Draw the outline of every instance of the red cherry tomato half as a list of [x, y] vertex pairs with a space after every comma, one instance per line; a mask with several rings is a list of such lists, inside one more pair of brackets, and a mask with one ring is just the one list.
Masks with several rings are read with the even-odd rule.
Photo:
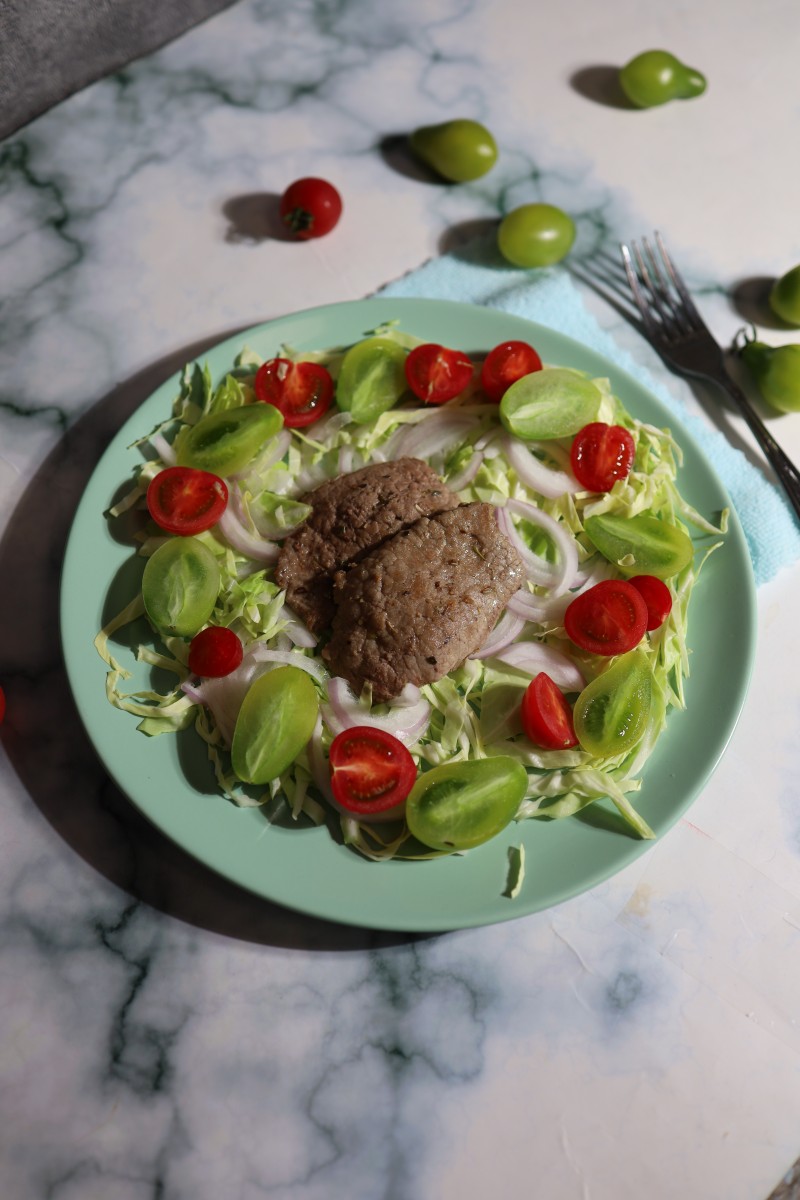
[[565, 612], [564, 623], [568, 637], [580, 648], [590, 652], [606, 656], [622, 654], [636, 647], [646, 632], [647, 622], [647, 606], [640, 592], [625, 580], [605, 580], [593, 586], [572, 601]]
[[534, 348], [525, 342], [512, 340], [497, 345], [489, 353], [484, 361], [481, 371], [481, 383], [488, 400], [498, 404], [502, 397], [511, 384], [526, 375], [542, 369], [542, 360]]
[[658, 628], [666, 619], [672, 609], [672, 596], [668, 586], [663, 580], [652, 575], [644, 575], [631, 576], [628, 581], [641, 595], [645, 602], [648, 614], [646, 627], [648, 631]]
[[280, 203], [280, 216], [296, 240], [307, 240], [324, 236], [336, 226], [342, 213], [342, 199], [336, 188], [325, 180], [314, 177], [304, 177], [292, 183], [283, 193]]
[[586, 490], [594, 492], [609, 492], [617, 480], [626, 478], [630, 471], [635, 457], [635, 442], [629, 431], [621, 426], [595, 422], [585, 425], [576, 435], [571, 446], [571, 465], [573, 473], [578, 481]]
[[216, 475], [196, 468], [173, 466], [164, 469], [152, 479], [148, 487], [146, 499], [148, 509], [152, 518], [162, 529], [180, 536], [191, 536], [209, 529], [216, 524], [225, 511], [228, 500], [228, 490], [224, 481]]
[[554, 681], [544, 672], [540, 672], [533, 679], [526, 689], [521, 708], [521, 719], [525, 734], [535, 744], [546, 749], [566, 749], [578, 744], [573, 725], [572, 711], [568, 702]]
[[449, 349], [439, 344], [428, 343], [417, 346], [409, 352], [405, 362], [405, 373], [409, 387], [418, 398], [430, 404], [442, 404], [456, 397], [467, 387], [473, 376], [473, 363], [467, 355], [460, 351]]
[[309, 425], [321, 417], [330, 408], [334, 393], [334, 382], [328, 370], [320, 364], [309, 362], [296, 362], [283, 358], [274, 358], [264, 363], [258, 370], [254, 379], [254, 389], [258, 399], [279, 409], [283, 416], [285, 427], [299, 427]]
[[226, 676], [238, 668], [243, 658], [243, 648], [239, 637], [229, 628], [217, 626], [208, 626], [193, 637], [189, 645], [188, 665], [191, 672], [199, 676], [214, 678]]
[[402, 816], [406, 798], [416, 780], [416, 765], [405, 745], [392, 735], [378, 728], [367, 726], [356, 726], [345, 730], [334, 738], [329, 751], [333, 797], [342, 809], [366, 821], [382, 821]]

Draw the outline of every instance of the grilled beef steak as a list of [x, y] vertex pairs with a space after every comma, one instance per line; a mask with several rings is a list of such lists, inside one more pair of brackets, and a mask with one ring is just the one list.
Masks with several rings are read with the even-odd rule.
[[334, 615], [333, 578], [335, 572], [353, 565], [383, 541], [422, 517], [453, 508], [459, 504], [459, 500], [428, 465], [417, 459], [405, 458], [390, 462], [373, 464], [323, 483], [304, 498], [314, 511], [284, 542], [275, 569], [275, 581], [286, 590], [286, 601], [316, 635], [330, 627]]
[[525, 571], [518, 554], [497, 526], [492, 505], [472, 502], [421, 519], [382, 542], [348, 570], [337, 575], [334, 597], [336, 604], [330, 643], [321, 651], [333, 674], [346, 677], [357, 694], [369, 682], [375, 702], [393, 698], [409, 682], [420, 685], [435, 681], [453, 669], [483, 644], [511, 596], [525, 582]]

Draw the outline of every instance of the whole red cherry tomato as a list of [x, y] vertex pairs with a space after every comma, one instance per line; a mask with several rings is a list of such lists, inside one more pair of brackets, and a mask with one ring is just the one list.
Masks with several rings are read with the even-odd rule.
[[526, 342], [511, 340], [495, 346], [489, 353], [484, 361], [481, 371], [481, 384], [489, 400], [498, 404], [509, 386], [520, 378], [542, 369], [542, 361], [536, 350]]
[[648, 631], [658, 628], [664, 622], [671, 611], [672, 605], [672, 595], [666, 583], [655, 576], [644, 574], [631, 577], [628, 581], [642, 596], [645, 602], [648, 614], [646, 627]]
[[405, 373], [409, 387], [418, 398], [430, 404], [442, 404], [454, 398], [464, 390], [472, 379], [474, 367], [470, 358], [462, 352], [432, 343], [426, 343], [417, 346], [410, 351], [405, 362]]
[[626, 580], [604, 580], [576, 597], [565, 610], [564, 625], [568, 636], [580, 649], [606, 656], [622, 654], [636, 647], [646, 632], [647, 622], [647, 606], [640, 592]]
[[333, 796], [341, 808], [365, 821], [391, 819], [402, 815], [406, 799], [416, 779], [416, 765], [406, 746], [392, 735], [379, 728], [368, 726], [355, 726], [345, 730], [334, 738], [329, 753]]
[[330, 407], [334, 393], [334, 382], [328, 370], [320, 364], [309, 362], [294, 362], [288, 359], [278, 357], [267, 361], [258, 370], [254, 379], [254, 389], [258, 399], [274, 406], [282, 413], [285, 427], [301, 427], [312, 423], [321, 417]]
[[535, 744], [546, 749], [567, 749], [577, 744], [570, 705], [554, 681], [545, 672], [541, 672], [532, 679], [525, 692], [521, 708], [521, 720], [526, 736]]
[[283, 193], [280, 203], [280, 216], [295, 238], [299, 240], [308, 240], [326, 235], [338, 224], [342, 211], [342, 202], [340, 194], [334, 186], [325, 180], [314, 177], [304, 177], [292, 183]]
[[149, 484], [146, 497], [147, 506], [152, 518], [162, 529], [180, 536], [191, 536], [209, 529], [216, 524], [225, 511], [228, 500], [228, 490], [224, 480], [212, 473], [192, 467], [170, 466], [158, 473]]
[[571, 448], [571, 465], [573, 473], [578, 481], [586, 490], [594, 492], [609, 492], [617, 480], [626, 478], [630, 472], [635, 456], [635, 442], [629, 431], [622, 426], [593, 422], [583, 427], [575, 436]]
[[241, 664], [243, 657], [243, 649], [240, 639], [231, 629], [220, 626], [208, 626], [193, 637], [189, 646], [188, 663], [190, 671], [199, 676], [214, 678], [226, 676], [236, 669]]

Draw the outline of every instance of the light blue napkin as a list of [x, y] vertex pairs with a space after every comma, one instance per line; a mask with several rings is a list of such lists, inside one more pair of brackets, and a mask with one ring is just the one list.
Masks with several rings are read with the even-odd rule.
[[500, 266], [493, 241], [481, 240], [432, 260], [383, 288], [378, 294], [383, 297], [415, 297], [445, 299], [489, 306], [534, 321], [564, 333], [608, 358], [635, 378], [669, 407], [698, 443], [728, 491], [746, 534], [757, 584], [768, 582], [780, 569], [800, 559], [800, 528], [782, 493], [755, 466], [718, 431], [711, 428], [693, 414], [627, 352], [619, 346], [588, 311], [570, 277], [563, 267], [531, 272]]

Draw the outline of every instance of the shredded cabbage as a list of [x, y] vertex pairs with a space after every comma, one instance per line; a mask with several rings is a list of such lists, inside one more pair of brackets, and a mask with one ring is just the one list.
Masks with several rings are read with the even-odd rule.
[[[503, 455], [497, 406], [477, 402], [473, 387], [447, 405], [449, 413], [470, 415], [428, 460], [446, 482], [457, 478], [478, 452], [481, 465], [459, 492], [460, 499], [502, 505], [513, 499], [535, 504], [574, 537], [581, 571], [614, 574], [582, 532], [585, 518], [602, 512], [630, 517], [646, 511], [685, 529], [693, 525], [699, 554], [670, 584], [674, 603], [669, 618], [641, 643], [654, 675], [654, 697], [646, 735], [629, 754], [596, 758], [579, 748], [554, 752], [537, 748], [522, 733], [518, 708], [531, 676], [494, 658], [469, 659], [453, 673], [420, 690], [432, 707], [428, 729], [410, 749], [419, 769], [510, 753], [525, 765], [529, 783], [515, 820], [567, 818], [596, 801], [609, 799], [636, 835], [651, 839], [655, 835], [630, 798], [641, 789], [641, 772], [666, 724], [668, 709], [684, 707], [684, 683], [691, 665], [686, 633], [690, 596], [700, 570], [725, 533], [727, 513], [716, 524], [692, 508], [679, 494], [676, 481], [681, 451], [669, 432], [635, 420], [623, 407], [606, 379], [595, 379], [603, 397], [599, 420], [625, 425], [635, 438], [636, 456], [632, 472], [605, 495], [567, 492], [553, 500], [529, 490]], [[265, 448], [263, 460], [240, 483], [241, 517], [256, 533], [279, 540], [311, 511], [301, 497], [311, 488], [343, 471], [400, 455], [409, 431], [441, 417], [441, 410], [402, 403], [367, 426], [354, 424], [347, 413], [332, 411], [311, 427], [281, 432], [286, 442]], [[178, 685], [161, 692], [155, 686], [127, 692], [122, 689], [131, 674], [109, 651], [110, 640], [124, 626], [145, 616], [140, 594], [97, 635], [96, 646], [109, 668], [105, 687], [111, 704], [141, 718], [138, 728], [149, 737], [193, 725], [206, 744], [220, 791], [237, 805], [263, 805], [281, 798], [294, 820], [303, 815], [319, 825], [328, 811], [324, 789], [307, 748], [284, 775], [259, 794], [241, 784], [232, 773], [226, 738], [209, 709], [181, 690], [189, 677], [185, 642], [173, 638], [156, 650], [140, 644], [137, 659], [157, 672], [175, 673]], [[199, 536], [218, 558], [223, 582], [211, 622], [232, 628], [247, 646], [255, 641], [282, 652], [294, 648], [287, 631], [297, 624], [270, 572], [229, 547], [213, 530]], [[175, 446], [202, 414], [253, 401], [252, 378], [262, 360], [246, 346], [216, 388], [206, 365], [190, 364], [183, 370], [171, 417], [135, 444], [148, 457], [138, 466], [133, 489], [109, 511], [113, 516], [142, 501], [148, 482], [165, 464], [156, 451]], [[549, 605], [547, 587], [530, 585], [531, 592], [548, 610], [546, 620], [527, 623], [519, 640], [537, 640], [573, 657], [589, 683], [609, 663], [574, 648], [561, 623], [570, 594]], [[438, 857], [438, 852], [415, 854], [404, 830], [360, 824], [350, 816], [340, 818], [344, 842], [369, 858]], [[522, 519], [516, 531], [534, 552], [553, 562], [557, 552], [552, 536]], [[308, 353], [282, 347], [282, 357], [323, 362], [336, 378], [346, 347]], [[570, 438], [532, 448], [545, 464], [562, 471], [568, 462]], [[517, 896], [524, 875], [524, 854], [521, 846], [510, 855], [506, 895]], [[409, 348], [420, 341], [388, 324], [375, 332]], [[164, 538], [155, 526], [143, 537], [140, 553], [147, 556]], [[334, 733], [322, 722], [318, 749], [325, 756]], [[271, 670], [275, 663], [259, 662], [255, 672]], [[317, 680], [323, 702], [327, 699], [323, 676]], [[378, 716], [392, 705], [373, 708]]]

